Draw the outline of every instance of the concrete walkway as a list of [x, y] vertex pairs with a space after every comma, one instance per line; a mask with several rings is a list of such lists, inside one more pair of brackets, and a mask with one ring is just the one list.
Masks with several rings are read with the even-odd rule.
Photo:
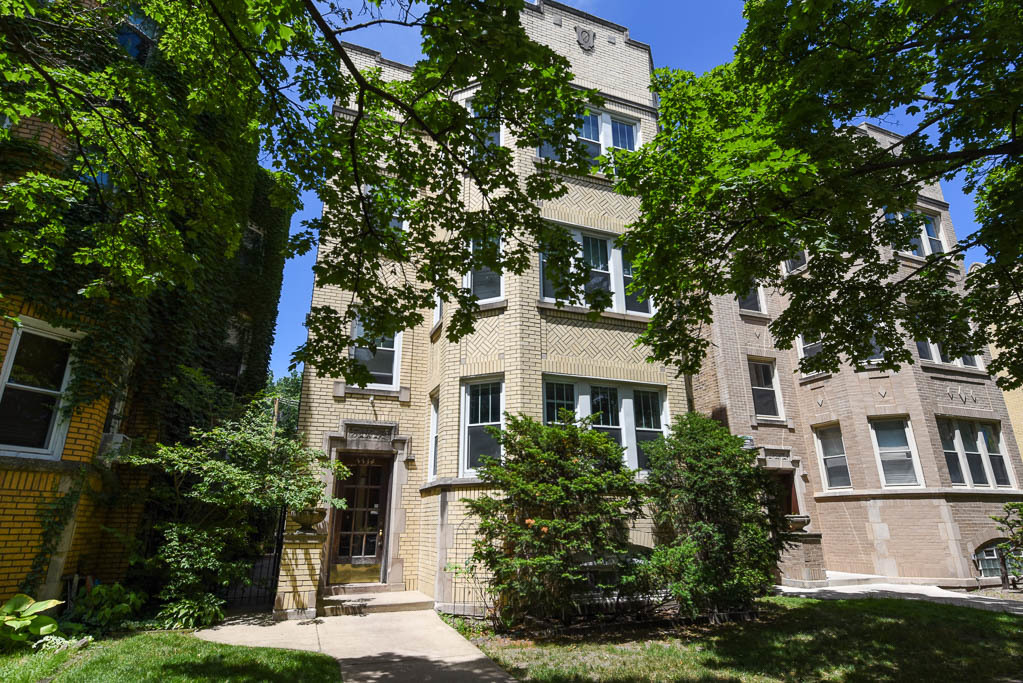
[[1000, 599], [947, 590], [934, 586], [877, 583], [877, 584], [836, 586], [808, 589], [779, 586], [781, 595], [819, 599], [895, 598], [899, 599], [922, 600], [945, 604], [1023, 615], [1023, 601]]
[[442, 621], [434, 610], [375, 613], [358, 616], [321, 617], [314, 620], [273, 622], [268, 615], [230, 618], [217, 627], [197, 632], [196, 636], [210, 641], [236, 645], [271, 647], [321, 652], [338, 659], [345, 683], [398, 681], [431, 682], [491, 681], [504, 683], [515, 681], [475, 646]]

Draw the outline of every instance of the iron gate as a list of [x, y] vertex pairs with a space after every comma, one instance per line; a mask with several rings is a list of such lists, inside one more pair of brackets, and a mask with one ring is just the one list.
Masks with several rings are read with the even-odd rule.
[[228, 588], [225, 595], [227, 609], [270, 610], [274, 603], [279, 575], [286, 516], [286, 509], [281, 508], [275, 517], [269, 517], [257, 539], [256, 548], [270, 550], [255, 556], [249, 578], [250, 584], [239, 583]]

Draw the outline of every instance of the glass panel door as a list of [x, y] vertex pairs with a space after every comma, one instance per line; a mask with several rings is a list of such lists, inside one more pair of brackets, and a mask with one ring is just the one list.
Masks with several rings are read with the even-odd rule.
[[343, 460], [352, 472], [350, 478], [337, 482], [336, 495], [347, 500], [347, 509], [335, 511], [336, 518], [334, 529], [335, 549], [330, 578], [330, 583], [375, 583], [381, 581], [381, 568], [385, 549], [384, 536], [386, 528], [386, 520], [389, 461], [371, 456]]

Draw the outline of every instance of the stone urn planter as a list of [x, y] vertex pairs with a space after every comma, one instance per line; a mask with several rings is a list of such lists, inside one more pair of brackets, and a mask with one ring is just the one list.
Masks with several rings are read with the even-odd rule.
[[805, 528], [811, 521], [809, 516], [805, 515], [785, 515], [789, 531], [794, 533], [803, 532]]
[[321, 508], [310, 508], [312, 507], [293, 510], [289, 513], [292, 519], [300, 526], [296, 533], [316, 533], [315, 526], [324, 520], [326, 514], [326, 510]]

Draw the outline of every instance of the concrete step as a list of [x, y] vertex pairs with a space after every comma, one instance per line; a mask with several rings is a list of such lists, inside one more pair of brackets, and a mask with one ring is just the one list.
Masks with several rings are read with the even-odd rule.
[[891, 583], [891, 578], [878, 575], [861, 574], [844, 572], [832, 571], [826, 571], [827, 579], [827, 586], [831, 587], [838, 586], [871, 585], [869, 584]]
[[389, 592], [404, 592], [405, 588], [403, 583], [358, 583], [354, 584], [337, 584], [329, 585], [322, 590], [325, 597], [338, 596], [362, 595]]
[[324, 616], [358, 615], [374, 613], [431, 610], [434, 605], [434, 600], [428, 596], [418, 591], [402, 591], [398, 592], [386, 592], [355, 595], [325, 596], [321, 601], [320, 613]]

